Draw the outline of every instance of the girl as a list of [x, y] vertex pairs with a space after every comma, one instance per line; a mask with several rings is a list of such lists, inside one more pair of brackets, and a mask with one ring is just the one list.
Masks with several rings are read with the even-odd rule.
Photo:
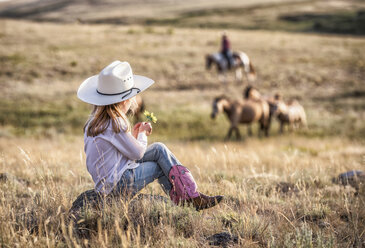
[[[147, 185], [156, 179], [168, 195], [172, 187], [169, 177], [169, 172], [173, 165], [181, 164], [166, 146], [161, 143], [154, 143], [147, 147], [147, 138], [152, 132], [152, 125], [147, 122], [138, 122], [132, 129], [125, 113], [135, 105], [134, 96], [146, 89], [155, 82], [151, 79], [133, 74], [129, 63], [125, 62], [115, 61], [102, 70], [99, 75], [92, 76], [84, 81], [79, 88], [77, 95], [83, 101], [95, 105], [91, 115], [84, 128], [84, 138], [87, 168], [95, 184], [96, 191], [105, 194], [121, 195], [131, 197]], [[222, 200], [224, 196], [216, 196], [212, 197], [196, 192], [197, 197], [187, 200], [198, 210], [214, 206]]]

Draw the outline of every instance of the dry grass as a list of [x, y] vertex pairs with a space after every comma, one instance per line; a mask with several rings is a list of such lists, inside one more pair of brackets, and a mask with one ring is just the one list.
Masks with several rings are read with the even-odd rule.
[[[182, 208], [158, 202], [143, 202], [132, 212], [128, 212], [122, 207], [109, 207], [101, 213], [88, 214], [85, 218], [91, 228], [91, 236], [87, 241], [76, 237], [63, 222], [73, 201], [80, 192], [92, 188], [92, 180], [85, 170], [81, 138], [60, 138], [56, 140], [1, 139], [1, 155], [0, 169], [21, 178], [28, 180], [28, 184], [7, 182], [1, 184], [1, 192], [0, 219], [2, 220], [0, 241], [4, 247], [25, 246], [52, 246], [75, 244], [83, 246], [87, 242], [92, 247], [112, 247], [118, 244], [126, 247], [137, 246], [176, 247], [176, 243], [183, 247], [209, 247], [207, 237], [226, 230], [239, 238], [236, 246], [261, 247], [265, 246], [276, 247], [344, 247], [351, 246], [360, 247], [364, 239], [364, 194], [354, 195], [354, 190], [331, 184], [331, 178], [344, 171], [363, 168], [365, 148], [361, 144], [335, 139], [326, 140], [289, 137], [280, 140], [270, 139], [265, 142], [254, 140], [247, 144], [235, 143], [207, 142], [166, 143], [171, 149], [194, 174], [201, 191], [210, 194], [223, 194], [227, 197], [224, 203], [212, 209], [198, 213], [189, 208]], [[144, 193], [163, 194], [156, 182], [145, 189]], [[132, 223], [127, 230], [122, 231], [126, 218]]]
[[[0, 244], [4, 247], [62, 247], [66, 246], [121, 247], [209, 247], [208, 237], [216, 233], [226, 231], [237, 237], [236, 247], [364, 247], [365, 214], [363, 190], [356, 195], [353, 189], [332, 184], [331, 178], [345, 171], [364, 168], [364, 87], [365, 65], [363, 60], [365, 40], [361, 37], [290, 34], [281, 32], [228, 30], [234, 47], [249, 54], [257, 68], [259, 77], [256, 86], [265, 94], [282, 93], [286, 98], [295, 97], [306, 107], [310, 130], [278, 136], [276, 122], [268, 139], [249, 138], [242, 142], [222, 142], [228, 124], [222, 115], [215, 123], [209, 120], [210, 104], [214, 96], [226, 92], [239, 99], [244, 85], [232, 83], [232, 74], [227, 89], [219, 84], [214, 73], [206, 72], [204, 68], [204, 54], [218, 50], [220, 30], [187, 29], [159, 27], [34, 23], [19, 21], [1, 20], [0, 41], [0, 72], [2, 96], [0, 100], [0, 172], [6, 172], [25, 180], [0, 182]], [[85, 166], [81, 129], [90, 108], [76, 99], [75, 92], [82, 79], [96, 73], [113, 59], [128, 60], [136, 73], [147, 75], [156, 80], [156, 85], [144, 94], [148, 109], [156, 113], [159, 119], [150, 141], [163, 140], [192, 171], [202, 192], [210, 194], [224, 194], [227, 200], [218, 207], [198, 213], [189, 208], [175, 207], [168, 203], [143, 201], [133, 212], [127, 212], [127, 206], [108, 207], [102, 212], [86, 214], [85, 219], [91, 230], [91, 238], [85, 239], [76, 237], [66, 220], [67, 212], [77, 195], [93, 186]], [[163, 194], [156, 182], [145, 189], [144, 193]], [[131, 223], [124, 230], [127, 219]]]

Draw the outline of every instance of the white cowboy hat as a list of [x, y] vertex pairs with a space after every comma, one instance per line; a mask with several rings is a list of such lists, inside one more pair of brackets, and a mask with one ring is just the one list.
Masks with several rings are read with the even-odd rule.
[[97, 75], [87, 78], [80, 86], [77, 93], [78, 98], [87, 103], [99, 106], [114, 104], [131, 98], [151, 86], [155, 82], [151, 79], [143, 76], [133, 75], [131, 66], [126, 62], [114, 61], [106, 67]]

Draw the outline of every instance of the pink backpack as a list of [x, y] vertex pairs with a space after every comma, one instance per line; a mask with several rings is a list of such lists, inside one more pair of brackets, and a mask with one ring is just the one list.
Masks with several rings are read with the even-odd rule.
[[172, 184], [172, 188], [170, 191], [170, 197], [173, 202], [177, 205], [179, 204], [181, 200], [186, 200], [200, 196], [197, 190], [197, 185], [190, 171], [185, 167], [181, 165], [173, 165], [169, 173], [169, 179]]

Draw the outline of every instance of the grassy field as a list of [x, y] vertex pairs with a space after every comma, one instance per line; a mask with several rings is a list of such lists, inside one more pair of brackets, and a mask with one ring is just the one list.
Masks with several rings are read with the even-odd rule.
[[[75, 93], [80, 83], [88, 76], [95, 74], [114, 59], [128, 60], [132, 65], [135, 72], [149, 76], [157, 82], [152, 89], [144, 94], [148, 109], [152, 110], [161, 118], [156, 130], [158, 136], [167, 135], [171, 138], [200, 139], [224, 137], [227, 124], [223, 117], [214, 122], [209, 119], [210, 107], [213, 98], [224, 93], [232, 95], [232, 98], [241, 98], [242, 92], [247, 83], [238, 84], [234, 82], [232, 73], [228, 76], [229, 83], [227, 88], [218, 82], [215, 71], [209, 72], [205, 70], [204, 54], [216, 51], [219, 45], [219, 30], [205, 30], [203, 35], [200, 29], [174, 29], [162, 27], [120, 26], [100, 25], [96, 26], [82, 25], [38, 24], [3, 20], [0, 57], [1, 64], [0, 73], [4, 95], [0, 100], [0, 123], [3, 127], [3, 135], [51, 135], [52, 133], [77, 134], [89, 113], [89, 107], [77, 100]], [[296, 98], [307, 108], [310, 129], [302, 135], [315, 136], [342, 136], [354, 139], [363, 139], [365, 135], [364, 124], [364, 103], [363, 98], [365, 90], [363, 80], [365, 72], [364, 53], [364, 39], [358, 38], [310, 35], [260, 31], [237, 31], [231, 30], [230, 34], [234, 47], [249, 54], [258, 72], [258, 80], [254, 83], [264, 95], [282, 94], [286, 99]], [[175, 125], [182, 126], [177, 131], [170, 128]], [[275, 125], [272, 134], [276, 133]]]
[[[217, 233], [229, 232], [239, 240], [231, 245], [240, 247], [362, 247], [364, 239], [364, 195], [354, 196], [353, 188], [334, 185], [331, 178], [344, 171], [364, 168], [364, 148], [363, 144], [337, 139], [302, 138], [296, 137], [272, 138], [264, 141], [254, 140], [245, 143], [231, 142], [167, 142], [167, 144], [185, 165], [189, 166], [199, 185], [200, 190], [208, 194], [225, 194], [226, 201], [213, 209], [197, 213], [192, 209], [175, 207], [168, 203], [142, 201], [140, 207], [131, 211], [124, 210], [126, 206], [106, 208], [102, 214], [93, 212], [81, 219], [92, 234], [87, 238], [77, 238], [64, 221], [72, 202], [82, 191], [92, 188], [93, 184], [85, 169], [82, 141], [79, 137], [50, 140], [40, 139], [2, 139], [0, 145], [2, 153], [0, 169], [27, 180], [27, 182], [10, 181], [1, 185], [1, 194], [0, 217], [2, 221], [0, 240], [3, 247], [25, 246], [48, 247], [79, 246], [101, 247], [130, 246], [167, 247], [209, 247], [210, 242], [207, 238]], [[163, 194], [157, 183], [145, 188], [144, 193]], [[120, 231], [127, 220], [131, 223], [128, 229]]]
[[13, 0], [0, 3], [0, 17], [11, 18], [21, 18], [30, 20], [74, 23], [72, 22], [87, 23], [96, 23], [123, 24], [164, 25], [176, 27], [211, 28], [227, 29], [231, 28], [240, 29], [281, 30], [299, 32], [310, 32], [331, 33], [365, 35], [365, 2], [356, 0], [264, 0], [256, 1], [252, 0], [238, 1], [230, 0], [222, 2], [217, 0], [179, 1], [161, 0], [157, 1], [109, 0], [76, 1], [62, 0], [45, 1], [27, 0]]
[[[306, 9], [310, 1], [261, 1], [266, 7], [261, 9], [251, 0], [245, 4], [228, 1], [225, 9], [216, 10], [222, 6], [216, 0], [210, 5], [203, 1], [188, 2], [181, 4], [168, 16], [169, 5], [165, 8], [151, 7], [151, 15], [127, 25], [34, 22], [5, 19], [0, 19], [0, 89], [3, 94], [0, 100], [0, 172], [16, 176], [0, 177], [0, 243], [2, 247], [182, 247], [209, 247], [215, 244], [209, 237], [217, 233], [226, 232], [235, 237], [229, 245], [235, 247], [365, 247], [365, 229], [364, 188], [355, 193], [354, 188], [335, 185], [331, 179], [348, 170], [365, 170], [365, 104], [364, 100], [365, 92], [365, 40], [362, 36], [314, 34], [295, 26], [289, 33], [268, 27], [260, 28], [265, 30], [246, 30], [242, 27], [224, 26], [215, 16], [223, 16], [227, 22], [239, 14], [237, 8], [257, 8], [250, 13], [265, 16], [272, 6], [280, 5], [275, 15], [287, 15], [289, 6]], [[190, 208], [175, 207], [168, 203], [144, 200], [132, 211], [125, 205], [109, 206], [102, 212], [90, 212], [82, 219], [91, 234], [88, 238], [76, 237], [67, 221], [67, 213], [72, 203], [80, 193], [94, 186], [86, 169], [83, 149], [82, 128], [91, 108], [77, 99], [76, 90], [85, 77], [98, 73], [105, 65], [116, 59], [129, 61], [135, 73], [155, 78], [156, 84], [143, 94], [147, 109], [155, 113], [159, 119], [149, 142], [163, 141], [193, 173], [202, 192], [209, 194], [225, 194], [225, 202], [210, 210], [197, 212]], [[236, 83], [230, 73], [227, 86], [220, 84], [214, 71], [205, 71], [204, 55], [218, 50], [222, 27], [227, 29], [234, 49], [244, 51], [250, 56], [259, 74], [255, 85], [263, 95], [282, 94], [285, 99], [296, 98], [305, 106], [308, 118], [308, 129], [279, 135], [277, 121], [273, 121], [269, 138], [247, 137], [245, 127], [240, 129], [245, 138], [241, 141], [223, 141], [229, 125], [223, 114], [214, 121], [209, 118], [213, 97], [223, 94], [239, 99], [247, 82]], [[156, 182], [146, 188], [142, 193], [164, 195]], [[354, 14], [362, 1], [353, 1], [345, 8]], [[338, 11], [345, 1], [329, 1], [333, 11]], [[208, 28], [199, 28], [204, 20], [208, 23], [218, 22]], [[324, 8], [324, 1], [312, 1], [315, 6]], [[178, 22], [169, 23], [174, 17]]]

